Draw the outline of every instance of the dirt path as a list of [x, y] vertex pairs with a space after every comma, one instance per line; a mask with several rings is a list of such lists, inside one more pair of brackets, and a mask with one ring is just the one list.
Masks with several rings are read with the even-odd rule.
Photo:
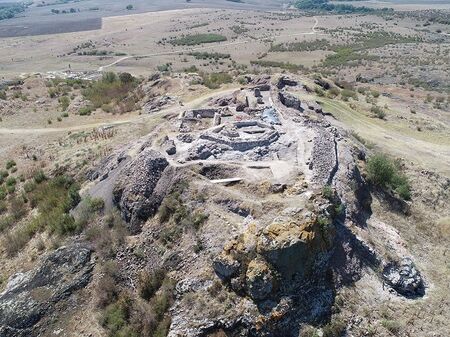
[[184, 106], [173, 106], [151, 114], [145, 114], [124, 119], [85, 124], [58, 128], [0, 128], [0, 135], [38, 135], [74, 131], [78, 131], [104, 127], [116, 126], [125, 124], [136, 123], [151, 119], [161, 115], [170, 114], [178, 114], [182, 111], [194, 107], [203, 101], [216, 96], [229, 94], [239, 88], [237, 87], [236, 87], [226, 89], [212, 92], [201, 96], [191, 101], [186, 102]]
[[[223, 47], [228, 46], [246, 44], [251, 42], [255, 40], [241, 40], [233, 42], [225, 43], [217, 45], [199, 47], [182, 49], [173, 51], [156, 53], [140, 55], [135, 55], [123, 57], [107, 65], [99, 67], [98, 70], [100, 72], [107, 68], [114, 66], [128, 59], [137, 58], [135, 59], [170, 55], [187, 53], [197, 51], [204, 50], [213, 49], [219, 46]], [[269, 37], [259, 38], [260, 42], [264, 39], [271, 38], [290, 37], [304, 35], [314, 35], [318, 33], [316, 29], [319, 24], [318, 18], [313, 17], [315, 21], [314, 25], [309, 32], [296, 33], [283, 35], [273, 35]]]

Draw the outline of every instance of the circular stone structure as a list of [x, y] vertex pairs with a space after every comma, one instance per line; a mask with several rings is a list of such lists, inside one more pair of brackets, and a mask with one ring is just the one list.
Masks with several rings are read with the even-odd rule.
[[252, 149], [258, 147], [268, 146], [279, 139], [279, 133], [270, 125], [254, 120], [247, 121], [241, 121], [219, 126], [208, 131], [201, 135], [200, 138], [206, 140], [219, 144], [225, 145], [236, 151], [244, 152]]

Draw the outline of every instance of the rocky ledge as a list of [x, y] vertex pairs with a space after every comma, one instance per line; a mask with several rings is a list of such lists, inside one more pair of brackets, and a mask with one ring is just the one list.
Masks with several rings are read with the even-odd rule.
[[15, 274], [10, 278], [5, 290], [0, 296], [0, 337], [26, 337], [39, 335], [39, 323], [44, 317], [48, 317], [55, 308], [56, 304], [68, 298], [76, 291], [85, 287], [90, 282], [94, 265], [91, 259], [91, 251], [88, 247], [76, 244], [71, 246], [62, 247], [45, 257], [36, 268], [28, 272]]

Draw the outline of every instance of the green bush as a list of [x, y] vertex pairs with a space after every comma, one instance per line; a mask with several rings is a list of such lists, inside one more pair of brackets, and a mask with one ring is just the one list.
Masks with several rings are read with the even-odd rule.
[[331, 199], [332, 198], [334, 193], [332, 187], [329, 185], [325, 185], [322, 190], [322, 196], [327, 199]]
[[5, 188], [1, 186], [0, 187], [0, 200], [4, 200], [6, 197], [8, 193], [7, 192]]
[[204, 85], [210, 89], [219, 89], [222, 84], [231, 83], [233, 79], [232, 78], [228, 73], [213, 73], [209, 74], [203, 73], [199, 75], [201, 75], [203, 81], [203, 85]]
[[411, 190], [409, 182], [406, 176], [400, 172], [397, 164], [393, 160], [382, 154], [377, 154], [368, 159], [367, 165], [367, 177], [369, 181], [375, 185], [385, 188], [391, 188], [397, 192], [402, 199], [409, 200], [411, 197]]
[[70, 100], [68, 96], [63, 96], [58, 99], [58, 100], [62, 111], [66, 111], [70, 104]]
[[13, 177], [9, 177], [8, 179], [7, 177], [6, 183], [5, 181], [7, 187], [11, 186], [15, 186], [17, 182], [15, 178]]
[[373, 105], [375, 106], [372, 106], [371, 111], [374, 115], [376, 118], [383, 119], [386, 117], [386, 113], [385, 112], [381, 107], [377, 106]]
[[36, 172], [35, 173], [33, 178], [36, 183], [39, 184], [48, 179], [42, 170], [40, 170]]
[[91, 115], [93, 108], [91, 106], [88, 106], [80, 108], [78, 112], [80, 116], [87, 116]]
[[6, 169], [8, 170], [16, 166], [16, 162], [13, 160], [8, 160], [6, 164]]
[[346, 329], [346, 323], [343, 321], [336, 319], [334, 319], [329, 323], [322, 328], [323, 333], [323, 337], [339, 337], [341, 336], [345, 333]]
[[92, 103], [92, 107], [87, 107], [79, 111], [80, 115], [89, 115], [94, 110], [101, 107], [106, 104], [109, 104], [113, 102], [118, 103], [125, 99], [128, 94], [131, 90], [135, 89], [138, 84], [137, 80], [129, 74], [123, 73], [118, 76], [112, 72], [107, 72], [102, 77], [102, 79], [91, 83], [88, 88], [82, 91], [83, 96]]
[[401, 328], [401, 327], [400, 323], [394, 320], [383, 319], [381, 322], [382, 326], [384, 327], [393, 334], [396, 335], [400, 332]]

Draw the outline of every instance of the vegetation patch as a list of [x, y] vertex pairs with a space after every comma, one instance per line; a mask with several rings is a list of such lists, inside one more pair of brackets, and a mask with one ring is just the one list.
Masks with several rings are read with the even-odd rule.
[[[96, 109], [113, 102], [118, 103], [126, 99], [130, 92], [137, 87], [139, 81], [127, 73], [123, 73], [118, 76], [114, 72], [109, 72], [104, 74], [100, 80], [91, 83], [89, 87], [82, 91], [83, 96], [91, 102], [93, 108]], [[80, 111], [80, 115], [88, 115], [89, 113], [85, 107], [86, 111]]]
[[186, 35], [179, 38], [176, 38], [169, 41], [172, 45], [185, 46], [199, 45], [200, 44], [220, 42], [226, 41], [227, 39], [226, 37], [218, 34], [214, 34], [210, 33], [211, 34], [202, 34]]
[[267, 60], [254, 60], [249, 62], [253, 65], [269, 68], [279, 68], [287, 70], [292, 72], [295, 73], [304, 69], [304, 66], [300, 65], [298, 65], [287, 62], [265, 61]]
[[407, 178], [400, 170], [398, 162], [395, 161], [383, 154], [377, 154], [369, 158], [366, 168], [368, 180], [375, 185], [384, 188], [390, 188], [397, 192], [400, 197], [406, 200], [411, 200], [411, 188]]

